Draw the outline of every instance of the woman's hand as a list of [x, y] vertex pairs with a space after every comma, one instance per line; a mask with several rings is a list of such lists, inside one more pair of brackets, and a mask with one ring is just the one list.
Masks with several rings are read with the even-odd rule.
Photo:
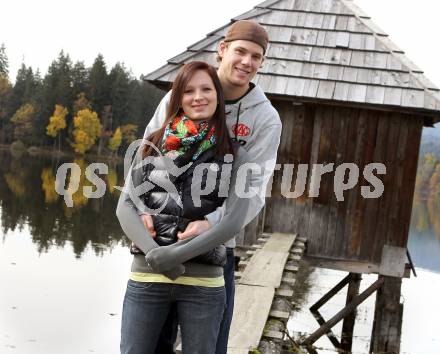
[[190, 222], [187, 226], [184, 232], [178, 232], [176, 237], [180, 240], [184, 240], [190, 237], [197, 236], [206, 231], [210, 229], [211, 227], [210, 223], [206, 220], [198, 220], [196, 221]]
[[147, 230], [150, 235], [154, 238], [156, 237], [156, 232], [154, 229], [153, 219], [152, 219], [151, 215], [147, 214], [141, 214], [140, 217], [143, 224]]

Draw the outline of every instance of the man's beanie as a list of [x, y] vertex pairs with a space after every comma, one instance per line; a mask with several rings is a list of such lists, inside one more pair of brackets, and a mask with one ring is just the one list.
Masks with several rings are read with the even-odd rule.
[[268, 42], [268, 35], [265, 29], [261, 25], [254, 21], [248, 20], [242, 20], [234, 23], [230, 26], [225, 36], [224, 42], [229, 42], [237, 40], [248, 40], [260, 45], [263, 49], [265, 54], [267, 48]]

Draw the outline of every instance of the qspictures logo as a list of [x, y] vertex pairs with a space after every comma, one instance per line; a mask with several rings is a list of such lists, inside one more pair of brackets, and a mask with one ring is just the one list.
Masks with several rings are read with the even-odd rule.
[[[191, 191], [191, 197], [195, 206], [201, 206], [201, 197], [212, 193], [215, 189], [217, 181], [221, 181], [218, 190], [218, 197], [227, 197], [234, 193], [240, 198], [252, 198], [256, 196], [270, 197], [272, 190], [271, 172], [274, 170], [282, 172], [280, 193], [284, 198], [299, 198], [307, 192], [308, 197], [315, 198], [319, 196], [322, 178], [327, 173], [333, 174], [333, 190], [337, 201], [344, 201], [344, 192], [353, 188], [358, 185], [361, 174], [368, 185], [360, 185], [360, 192], [363, 198], [378, 198], [384, 193], [384, 185], [378, 175], [386, 175], [386, 166], [382, 163], [369, 163], [361, 170], [355, 163], [343, 163], [337, 166], [333, 163], [323, 164], [278, 164], [273, 160], [258, 164], [250, 162], [238, 163], [240, 159], [229, 154], [224, 157], [223, 169], [214, 163], [202, 163], [197, 165], [192, 172]], [[116, 186], [122, 193], [126, 193], [139, 210], [153, 215], [161, 212], [171, 197], [182, 208], [181, 192], [173, 182], [192, 166], [192, 161], [181, 167], [176, 165], [174, 158], [162, 154], [160, 150], [150, 142], [139, 139], [131, 144], [127, 150], [124, 159], [124, 186]], [[106, 185], [100, 175], [108, 174], [108, 166], [104, 163], [90, 163], [83, 172], [77, 163], [63, 163], [57, 170], [55, 186], [56, 192], [63, 197], [67, 207], [73, 207], [72, 195], [79, 190], [81, 173], [85, 172], [85, 178], [94, 186], [84, 186], [82, 191], [84, 196], [88, 198], [102, 198], [106, 191]], [[143, 196], [158, 186], [167, 192], [166, 198], [161, 205], [153, 209], [147, 207], [143, 200]], [[133, 180], [134, 171], [141, 175], [147, 165], [150, 171], [148, 179], [143, 179], [137, 183]], [[141, 159], [138, 149], [143, 149], [148, 144], [155, 152], [155, 156], [148, 156]], [[296, 177], [294, 182], [294, 173], [296, 169]], [[235, 183], [231, 184], [232, 177]]]

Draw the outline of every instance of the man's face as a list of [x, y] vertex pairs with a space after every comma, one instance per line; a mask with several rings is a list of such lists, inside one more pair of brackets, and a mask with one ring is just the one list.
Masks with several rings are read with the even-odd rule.
[[238, 40], [227, 43], [221, 42], [219, 46], [218, 53], [222, 59], [220, 63], [218, 73], [223, 82], [225, 79], [228, 83], [234, 86], [247, 87], [261, 65], [264, 57], [263, 48], [259, 45], [253, 42], [245, 40]]

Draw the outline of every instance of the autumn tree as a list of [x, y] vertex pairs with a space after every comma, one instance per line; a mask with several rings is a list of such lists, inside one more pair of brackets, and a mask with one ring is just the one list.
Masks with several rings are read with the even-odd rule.
[[91, 148], [95, 143], [97, 138], [100, 136], [102, 128], [97, 113], [88, 109], [80, 110], [74, 118], [74, 129], [73, 133], [74, 141], [72, 144], [72, 146], [77, 153], [83, 154]]
[[0, 142], [4, 141], [4, 136], [6, 133], [5, 128], [9, 122], [7, 120], [7, 111], [8, 101], [12, 92], [12, 86], [7, 77], [8, 76], [0, 75]]
[[17, 110], [11, 119], [11, 121], [14, 125], [14, 137], [16, 140], [27, 141], [31, 138], [33, 132], [34, 126], [34, 119], [37, 112], [35, 106], [29, 103], [26, 103]]
[[117, 152], [121, 144], [122, 140], [122, 134], [121, 129], [119, 126], [115, 131], [113, 135], [109, 140], [108, 147], [112, 152], [113, 154], [117, 154]]
[[91, 110], [92, 108], [91, 103], [87, 98], [85, 93], [83, 92], [82, 92], [77, 95], [77, 99], [74, 101], [73, 108], [74, 115], [76, 115], [80, 110], [87, 109]]
[[[58, 137], [58, 149], [60, 152], [61, 140], [61, 130], [66, 128], [66, 116], [68, 113], [67, 109], [61, 105], [56, 104], [53, 115], [49, 119], [49, 123], [46, 129], [46, 134], [54, 138]], [[54, 141], [54, 147], [55, 145], [55, 139]]]
[[122, 141], [122, 147], [125, 149], [134, 141], [137, 139], [137, 135], [138, 126], [134, 124], [129, 124], [121, 125]]
[[44, 191], [45, 199], [45, 203], [48, 204], [55, 203], [58, 199], [59, 196], [55, 189], [56, 179], [52, 170], [50, 167], [45, 167], [47, 168], [44, 168], [41, 174], [42, 186], [42, 190]]

